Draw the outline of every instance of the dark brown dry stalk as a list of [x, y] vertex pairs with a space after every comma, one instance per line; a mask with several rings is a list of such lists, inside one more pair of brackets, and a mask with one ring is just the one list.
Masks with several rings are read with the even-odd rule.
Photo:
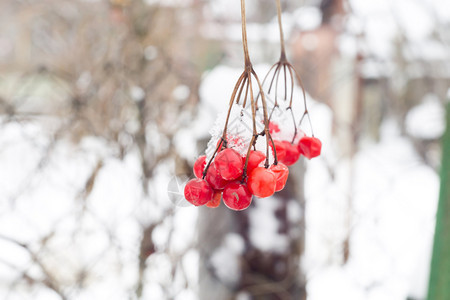
[[[203, 172], [203, 178], [205, 178], [207, 171], [216, 155], [221, 149], [227, 147], [227, 135], [228, 125], [232, 109], [235, 104], [238, 106], [243, 98], [243, 108], [245, 108], [249, 98], [252, 112], [252, 123], [253, 131], [251, 140], [248, 147], [242, 180], [244, 182], [247, 176], [247, 169], [250, 152], [252, 147], [255, 147], [256, 141], [259, 135], [266, 135], [266, 154], [265, 167], [269, 168], [269, 143], [271, 143], [274, 154], [274, 165], [278, 164], [274, 142], [269, 131], [269, 121], [265, 96], [263, 90], [262, 85], [256, 73], [253, 68], [250, 58], [248, 47], [248, 43], [246, 25], [245, 0], [241, 0], [242, 39], [244, 55], [244, 71], [240, 76], [235, 86], [229, 102], [229, 106], [222, 136], [212, 156], [209, 160]], [[257, 101], [255, 101], [253, 87], [252, 78], [257, 81], [258, 89], [258, 98], [260, 94], [263, 110], [264, 129], [262, 133], [258, 133], [256, 129], [256, 121]], [[245, 87], [245, 95], [241, 99], [242, 93]]]

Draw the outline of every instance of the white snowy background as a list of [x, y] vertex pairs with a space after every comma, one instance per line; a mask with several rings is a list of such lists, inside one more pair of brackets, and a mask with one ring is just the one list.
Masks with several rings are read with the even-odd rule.
[[[195, 207], [174, 207], [167, 194], [167, 185], [173, 177], [171, 165], [159, 165], [149, 186], [152, 201], [147, 201], [141, 187], [138, 151], [130, 151], [123, 160], [118, 158], [117, 151], [101, 139], [84, 138], [76, 146], [68, 140], [52, 145], [55, 125], [65, 121], [45, 117], [21, 122], [13, 122], [2, 116], [0, 130], [0, 299], [60, 299], [59, 295], [44, 285], [28, 285], [21, 280], [24, 270], [38, 281], [49, 270], [62, 284], [70, 299], [128, 299], [137, 282], [139, 226], [151, 220], [162, 220], [152, 237], [158, 251], [147, 263], [143, 299], [163, 299], [169, 294], [172, 299], [183, 300], [196, 299], [199, 254], [190, 247], [195, 243], [195, 229], [198, 211]], [[330, 108], [309, 98], [315, 133], [323, 142], [323, 155], [306, 163], [306, 248], [301, 267], [306, 271], [308, 299], [387, 300], [425, 299], [439, 187], [439, 179], [436, 171], [424, 163], [409, 139], [401, 135], [397, 124], [388, 118], [383, 121], [379, 141], [366, 140], [353, 161], [339, 160], [332, 131], [332, 113]], [[393, 56], [392, 42], [396, 31], [402, 28], [413, 43], [409, 55], [426, 57], [449, 56], [440, 45], [427, 42], [435, 21], [450, 22], [450, 4], [446, 1], [384, 0], [358, 1], [351, 1], [354, 14], [349, 23], [356, 32], [364, 22], [368, 50], [388, 62]], [[197, 121], [178, 133], [174, 142], [191, 161], [205, 149], [197, 149], [196, 140], [207, 137], [218, 113], [226, 107], [232, 88], [242, 69], [223, 64], [205, 73], [200, 89], [201, 101]], [[429, 95], [407, 115], [407, 133], [419, 138], [434, 138], [442, 136], [445, 116], [441, 99]], [[316, 8], [310, 6], [285, 14], [287, 37], [294, 25], [304, 29], [314, 28], [320, 21], [320, 14]], [[276, 43], [278, 38], [275, 19], [267, 25], [249, 24], [249, 36], [255, 39], [264, 37]], [[273, 243], [281, 244], [269, 221], [267, 226], [252, 234], [252, 238], [263, 250]], [[211, 19], [226, 14], [239, 15], [239, 9], [226, 0], [212, 2], [207, 13]], [[78, 201], [92, 170], [100, 160], [103, 164], [92, 191], [84, 203]], [[351, 231], [351, 255], [347, 264], [341, 265], [341, 246], [350, 225]], [[178, 257], [188, 282], [171, 278], [173, 257]], [[240, 27], [230, 27], [226, 34], [228, 39], [240, 41]], [[351, 224], [346, 224], [348, 191], [352, 191]], [[241, 252], [239, 242], [230, 237], [225, 243], [237, 253]], [[87, 273], [81, 289], [70, 287], [83, 272]], [[259, 64], [254, 67], [259, 74], [264, 74], [270, 66]], [[255, 221], [264, 218], [264, 208], [257, 207]], [[214, 26], [204, 29], [205, 36], [217, 35]], [[45, 266], [35, 265], [34, 253], [38, 253]], [[165, 209], [174, 209], [174, 215], [164, 220]], [[351, 53], [355, 49], [343, 42], [342, 49]], [[39, 249], [44, 239], [49, 239], [44, 252]], [[334, 170], [334, 178], [330, 177], [329, 166]], [[185, 1], [170, 1], [171, 6]], [[248, 8], [258, 1], [248, 1]], [[434, 10], [435, 14], [430, 14], [425, 8]]]

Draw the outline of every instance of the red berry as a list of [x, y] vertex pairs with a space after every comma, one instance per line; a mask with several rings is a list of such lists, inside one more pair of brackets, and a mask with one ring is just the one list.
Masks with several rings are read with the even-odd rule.
[[[260, 151], [255, 151], [251, 150], [250, 153], [247, 166], [247, 174], [248, 174], [254, 169], [259, 166], [260, 163], [265, 160], [266, 157], [265, 154]], [[243, 157], [243, 160], [245, 166], [246, 157]]]
[[208, 167], [207, 173], [205, 177], [205, 180], [210, 184], [213, 189], [218, 190], [222, 190], [228, 182], [228, 181], [223, 179], [218, 172], [214, 164], [210, 164], [209, 169]]
[[238, 135], [231, 135], [231, 136], [227, 134], [227, 138], [229, 142], [230, 145], [238, 146], [242, 146], [244, 145], [244, 141], [242, 137]]
[[[274, 142], [276, 152], [278, 161], [282, 161], [286, 155], [286, 151], [285, 146], [283, 142], [278, 140], [274, 140], [273, 142]], [[270, 146], [273, 147], [272, 144], [273, 143], [269, 143]]]
[[297, 147], [289, 142], [287, 141], [283, 141], [286, 151], [285, 157], [282, 159], [279, 160], [285, 164], [285, 165], [290, 166], [296, 163], [300, 156], [300, 153]]
[[275, 123], [273, 122], [269, 122], [269, 130], [270, 134], [273, 134], [274, 132], [276, 133], [280, 132], [279, 126]]
[[196, 206], [200, 206], [205, 204], [213, 198], [214, 191], [206, 181], [202, 179], [191, 179], [186, 185], [184, 190], [184, 194], [187, 201]]
[[299, 152], [309, 159], [319, 156], [321, 152], [322, 143], [321, 142], [318, 138], [304, 136], [306, 137], [301, 138], [299, 142], [298, 147]]
[[279, 191], [283, 189], [285, 185], [288, 178], [289, 172], [289, 171], [288, 167], [284, 164], [280, 162], [276, 165], [272, 165], [269, 169], [275, 174], [276, 178], [276, 186], [275, 191]]
[[226, 180], [234, 180], [240, 177], [243, 173], [243, 166], [242, 159], [240, 155], [237, 151], [228, 148], [218, 153], [214, 161], [215, 166], [222, 178]]
[[219, 206], [221, 201], [222, 195], [222, 191], [214, 191], [214, 193], [213, 197], [210, 201], [206, 203], [206, 206], [210, 208], [215, 208]]
[[193, 170], [196, 177], [198, 178], [202, 178], [203, 176], [203, 172], [206, 165], [206, 156], [204, 155], [198, 158], [194, 164]]
[[252, 199], [252, 195], [245, 183], [241, 183], [237, 181], [235, 181], [228, 184], [225, 188], [223, 192], [223, 200], [226, 206], [230, 209], [240, 211], [238, 210], [243, 210], [250, 206]]
[[276, 178], [275, 174], [271, 171], [263, 167], [256, 167], [250, 174], [248, 178], [247, 184], [251, 193], [258, 197], [263, 198], [271, 196], [275, 193], [276, 185]]

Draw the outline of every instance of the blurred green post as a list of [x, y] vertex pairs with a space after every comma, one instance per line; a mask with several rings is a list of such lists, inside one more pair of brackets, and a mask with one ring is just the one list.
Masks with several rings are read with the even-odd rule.
[[428, 300], [450, 300], [450, 98], [446, 106], [447, 113], [446, 118], [447, 122], [446, 127], [446, 131], [443, 138], [443, 142], [441, 174], [441, 183], [440, 196], [436, 219], [436, 225], [433, 250], [428, 293]]

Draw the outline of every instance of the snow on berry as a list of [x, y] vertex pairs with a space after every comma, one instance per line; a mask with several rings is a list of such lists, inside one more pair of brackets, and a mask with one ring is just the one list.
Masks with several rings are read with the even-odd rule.
[[269, 132], [273, 135], [275, 133], [281, 132], [280, 131], [278, 124], [277, 124], [274, 122], [270, 122], [269, 125]]

